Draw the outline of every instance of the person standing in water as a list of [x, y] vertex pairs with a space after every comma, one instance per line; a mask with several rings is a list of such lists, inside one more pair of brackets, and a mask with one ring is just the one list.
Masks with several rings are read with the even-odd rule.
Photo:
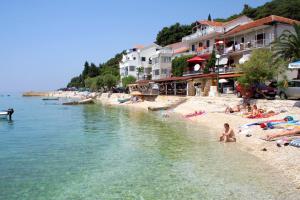
[[221, 141], [228, 142], [236, 142], [235, 134], [232, 128], [231, 129], [228, 123], [225, 123], [224, 126], [224, 132], [222, 132], [220, 139], [220, 143]]

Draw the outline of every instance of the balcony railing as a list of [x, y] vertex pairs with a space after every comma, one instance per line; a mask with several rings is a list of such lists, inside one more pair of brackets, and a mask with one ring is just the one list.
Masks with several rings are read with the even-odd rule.
[[214, 48], [215, 47], [211, 46], [210, 47], [203, 49], [201, 49], [197, 50], [197, 55], [202, 55], [212, 53], [212, 52]]
[[194, 70], [190, 71], [187, 71], [183, 72], [183, 76], [188, 76], [192, 75], [203, 74], [203, 70], [193, 71]]
[[[220, 74], [235, 73], [241, 72], [242, 71], [238, 68], [234, 67], [219, 67], [219, 72]], [[204, 71], [203, 70], [199, 70], [197, 71], [187, 71], [183, 72], [183, 76], [188, 76], [200, 74], [204, 74]], [[213, 70], [212, 68], [210, 72], [217, 72], [217, 68], [214, 68]]]
[[224, 50], [219, 50], [219, 53], [223, 54], [227, 54], [229, 53], [241, 51], [253, 49], [258, 48], [269, 47], [272, 41], [268, 39], [264, 39], [260, 40], [253, 40], [248, 42], [236, 44], [229, 47], [222, 49]]

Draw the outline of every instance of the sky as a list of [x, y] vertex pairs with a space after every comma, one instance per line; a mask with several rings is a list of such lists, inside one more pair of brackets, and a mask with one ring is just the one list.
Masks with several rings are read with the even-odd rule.
[[65, 86], [71, 78], [80, 74], [85, 60], [97, 64], [102, 63], [116, 54], [137, 44], [147, 45], [155, 41], [156, 35], [162, 28], [178, 22], [182, 24], [188, 24], [201, 19], [207, 19], [209, 12], [213, 18], [225, 18], [233, 14], [239, 13], [243, 9], [243, 5], [247, 4], [253, 7], [263, 5], [267, 0], [165, 0], [101, 0], [0, 0], [0, 92], [44, 91], [57, 89]]

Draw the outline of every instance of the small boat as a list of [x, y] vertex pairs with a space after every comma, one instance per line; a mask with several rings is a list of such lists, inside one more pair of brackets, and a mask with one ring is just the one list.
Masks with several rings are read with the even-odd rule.
[[80, 101], [76, 101], [68, 102], [63, 103], [63, 105], [73, 105], [88, 104], [93, 104], [94, 102], [95, 101], [91, 98], [83, 100]]
[[118, 102], [120, 103], [124, 103], [128, 101], [130, 101], [131, 98], [118, 98]]
[[59, 100], [59, 98], [57, 97], [51, 97], [47, 98], [43, 98], [41, 99], [45, 101], [52, 100]]
[[14, 110], [10, 108], [11, 109], [9, 109], [5, 111], [0, 111], [0, 118], [5, 118], [11, 120], [12, 116], [12, 115], [14, 112]]
[[166, 110], [170, 109], [170, 106], [159, 106], [155, 107], [148, 107], [148, 110], [151, 111], [159, 111]]

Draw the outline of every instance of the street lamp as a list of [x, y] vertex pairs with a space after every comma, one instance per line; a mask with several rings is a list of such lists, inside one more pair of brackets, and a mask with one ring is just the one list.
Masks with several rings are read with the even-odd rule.
[[221, 56], [218, 54], [216, 55], [217, 61], [217, 91], [219, 95], [219, 60]]

